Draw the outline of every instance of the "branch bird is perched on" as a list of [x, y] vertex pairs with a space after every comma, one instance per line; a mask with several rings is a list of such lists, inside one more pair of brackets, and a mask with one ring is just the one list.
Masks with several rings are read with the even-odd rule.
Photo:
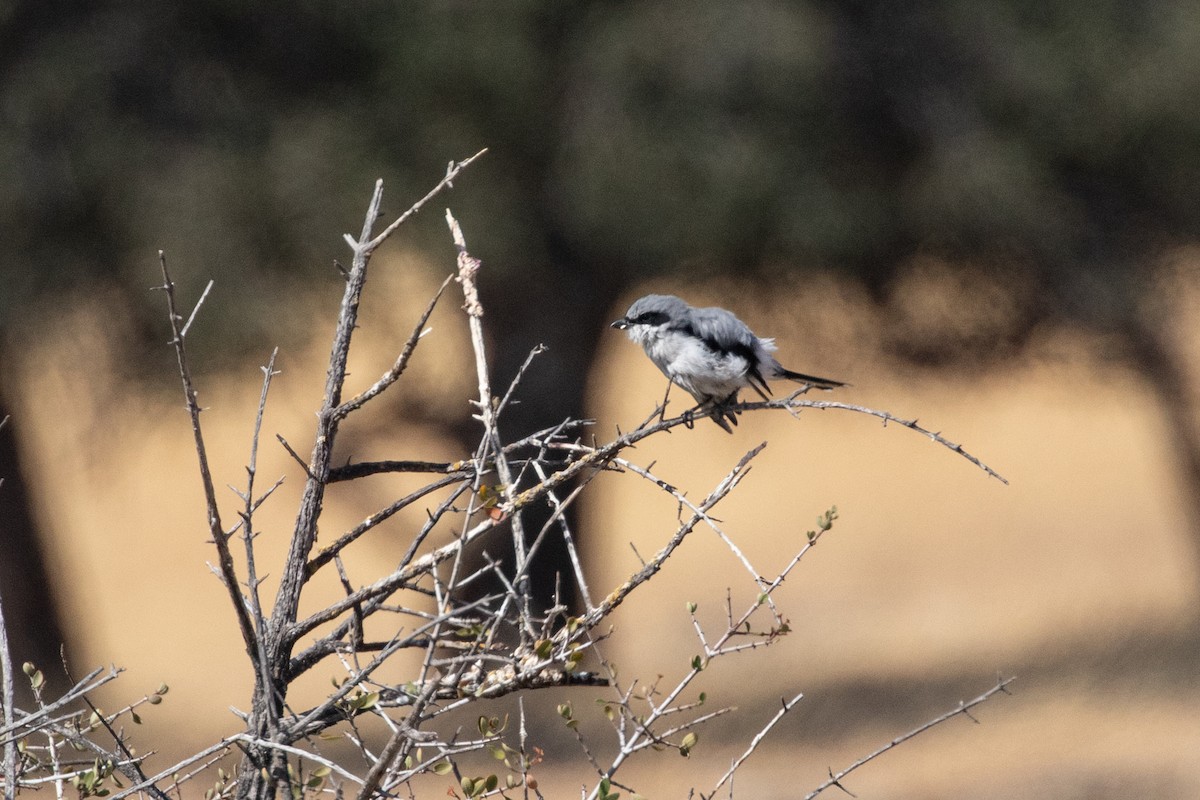
[[676, 296], [651, 294], [634, 301], [624, 317], [612, 323], [610, 327], [625, 330], [632, 341], [642, 346], [647, 355], [669, 380], [689, 392], [699, 404], [696, 410], [707, 414], [726, 431], [733, 433], [729, 423], [738, 424], [732, 407], [741, 388], [749, 386], [765, 400], [769, 399], [768, 380], [787, 379], [825, 390], [847, 385], [841, 382], [786, 370], [771, 354], [777, 348], [772, 338], [758, 338], [734, 313], [718, 307], [694, 308]]

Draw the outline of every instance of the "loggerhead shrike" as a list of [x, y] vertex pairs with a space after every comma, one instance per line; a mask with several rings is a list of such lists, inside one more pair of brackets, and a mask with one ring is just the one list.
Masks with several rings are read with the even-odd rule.
[[746, 324], [729, 311], [718, 307], [694, 308], [676, 296], [651, 294], [634, 301], [624, 317], [612, 323], [610, 327], [625, 330], [632, 341], [642, 346], [647, 355], [669, 380], [689, 392], [699, 404], [697, 411], [706, 412], [721, 428], [733, 433], [729, 423], [738, 424], [730, 405], [737, 402], [738, 391], [749, 385], [766, 401], [770, 392], [767, 379], [788, 379], [822, 389], [844, 386], [842, 382], [793, 372], [784, 368], [771, 354], [777, 348], [773, 339], [757, 337]]

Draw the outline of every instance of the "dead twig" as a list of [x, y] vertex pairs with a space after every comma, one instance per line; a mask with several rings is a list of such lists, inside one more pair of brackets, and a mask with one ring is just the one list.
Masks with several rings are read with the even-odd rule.
[[890, 750], [928, 730], [961, 714], [970, 717], [970, 709], [985, 702], [998, 693], [1008, 694], [1007, 687], [1016, 677], [1005, 678], [1001, 679], [990, 689], [972, 700], [962, 703], [957, 707], [896, 738], [873, 752], [861, 758], [836, 774], [830, 770], [830, 778], [805, 796], [804, 800], [810, 800], [832, 786], [836, 786], [845, 790], [840, 781], [854, 771]]

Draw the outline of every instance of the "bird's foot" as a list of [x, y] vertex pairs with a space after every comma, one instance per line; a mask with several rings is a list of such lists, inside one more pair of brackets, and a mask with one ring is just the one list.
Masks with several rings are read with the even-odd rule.
[[730, 424], [737, 425], [736, 417], [731, 414], [727, 414], [725, 411], [715, 408], [709, 414], [710, 418], [718, 425], [728, 433], [732, 434], [733, 430]]
[[732, 429], [731, 425], [737, 425], [736, 415], [727, 407], [725, 402], [718, 402], [713, 400], [709, 400], [695, 407], [694, 412], [704, 413], [716, 424], [727, 432], [732, 434]]

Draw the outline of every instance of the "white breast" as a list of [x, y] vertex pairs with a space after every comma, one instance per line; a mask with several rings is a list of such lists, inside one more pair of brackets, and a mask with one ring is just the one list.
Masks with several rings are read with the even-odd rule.
[[642, 345], [648, 356], [667, 377], [690, 393], [700, 404], [710, 400], [723, 401], [739, 389], [748, 385], [746, 378], [748, 364], [745, 358], [735, 355], [714, 353], [698, 339], [677, 331], [661, 332], [649, 328], [636, 336], [632, 327], [630, 333], [632, 339]]

